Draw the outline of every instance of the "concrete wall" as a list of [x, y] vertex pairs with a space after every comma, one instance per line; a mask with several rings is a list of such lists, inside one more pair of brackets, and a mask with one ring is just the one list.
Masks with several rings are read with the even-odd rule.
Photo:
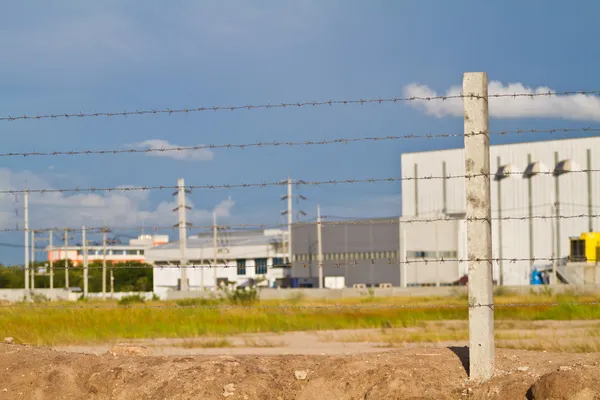
[[[276, 289], [268, 288], [260, 289], [260, 300], [290, 300], [299, 298], [332, 300], [345, 298], [376, 297], [448, 297], [467, 294], [467, 286], [457, 286], [453, 287], [386, 288], [358, 289], [353, 288], [335, 289]], [[600, 292], [600, 285], [562, 285], [538, 285], [528, 286], [518, 285], [504, 287], [509, 291], [519, 295], [529, 295], [530, 291], [539, 292], [551, 289], [553, 293], [576, 292], [591, 292], [596, 293]], [[167, 292], [165, 296], [166, 300], [176, 300], [186, 298], [196, 298], [209, 297], [214, 291], [206, 290], [207, 291], [177, 292]]]
[[[75, 300], [81, 295], [78, 293], [74, 293], [64, 289], [35, 289], [33, 293], [43, 296], [48, 299], [53, 301], [60, 300]], [[0, 289], [0, 301], [16, 302], [21, 301], [25, 298], [31, 298], [31, 291], [23, 289]]]
[[[523, 172], [527, 167], [529, 153], [533, 162], [539, 161], [553, 171], [555, 165], [554, 153], [558, 152], [559, 160], [570, 159], [575, 161], [580, 169], [587, 169], [587, 150], [591, 149], [591, 169], [600, 169], [600, 137], [491, 146], [490, 154], [491, 170], [494, 174], [500, 165], [512, 164], [519, 171]], [[528, 181], [519, 174], [501, 181], [502, 217], [517, 217], [521, 220], [502, 220], [502, 258], [531, 258], [529, 252]], [[426, 217], [433, 217], [444, 208], [443, 183], [441, 179], [419, 179], [402, 181], [402, 216], [407, 217]], [[406, 177], [415, 178], [414, 165], [418, 166], [417, 177], [442, 176], [445, 161], [447, 175], [465, 175], [464, 149], [401, 154], [401, 174]], [[587, 173], [577, 172], [559, 176], [559, 192], [560, 212], [562, 216], [588, 214]], [[554, 201], [555, 179], [550, 175], [539, 175], [532, 178], [532, 197], [533, 215], [553, 215], [551, 205]], [[556, 219], [539, 219], [533, 219], [533, 236], [534, 258], [552, 258], [552, 224], [556, 224]], [[448, 212], [466, 212], [465, 178], [446, 179], [446, 208]], [[560, 257], [566, 257], [569, 253], [569, 238], [588, 231], [588, 218], [560, 219]], [[503, 262], [505, 285], [529, 284], [528, 274], [531, 265], [529, 261]], [[598, 214], [597, 210], [600, 205], [600, 172], [591, 172], [593, 209], [591, 214]], [[493, 257], [499, 259], [499, 220], [492, 221]], [[498, 184], [495, 180], [491, 186], [492, 216], [497, 218], [499, 209], [498, 194]], [[596, 231], [600, 230], [600, 218], [593, 218], [593, 226]], [[494, 263], [494, 278], [498, 277], [500, 263]], [[496, 160], [500, 156], [500, 164]]]

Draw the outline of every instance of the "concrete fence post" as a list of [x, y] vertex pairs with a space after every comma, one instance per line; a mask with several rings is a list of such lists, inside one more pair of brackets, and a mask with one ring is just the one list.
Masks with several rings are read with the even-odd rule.
[[470, 380], [483, 381], [490, 379], [494, 373], [495, 348], [494, 343], [494, 320], [492, 255], [491, 204], [490, 179], [490, 162], [488, 116], [488, 82], [486, 73], [465, 73], [463, 79], [465, 150], [466, 188], [466, 209], [468, 272], [469, 332]]

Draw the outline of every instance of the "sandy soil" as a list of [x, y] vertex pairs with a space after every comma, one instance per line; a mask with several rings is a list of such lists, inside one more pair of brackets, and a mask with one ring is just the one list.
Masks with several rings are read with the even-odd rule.
[[466, 348], [405, 349], [376, 353], [340, 356], [297, 355], [293, 356], [148, 356], [142, 347], [119, 347], [101, 355], [71, 353], [15, 344], [0, 344], [0, 399], [224, 399], [349, 399], [542, 399], [600, 399], [600, 353], [576, 354], [537, 353], [519, 350], [497, 350], [496, 375], [491, 381], [479, 385], [470, 383], [464, 365], [468, 365]]

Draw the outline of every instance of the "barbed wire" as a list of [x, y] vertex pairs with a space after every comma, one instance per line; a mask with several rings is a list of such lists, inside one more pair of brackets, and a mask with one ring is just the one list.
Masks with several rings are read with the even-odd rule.
[[[299, 180], [293, 183], [297, 185], [316, 186], [346, 184], [379, 183], [384, 182], [393, 182], [419, 180], [458, 179], [459, 178], [470, 179], [481, 177], [489, 178], [496, 175], [493, 173], [477, 173], [475, 174], [468, 174], [437, 176], [397, 177], [369, 178], [337, 180], [309, 181]], [[74, 188], [22, 189], [6, 189], [0, 190], [0, 194], [39, 193], [65, 193], [72, 192], [76, 193], [89, 192], [124, 192], [175, 189], [180, 188], [176, 185], [160, 185], [156, 186], [135, 186]], [[270, 181], [272, 182], [252, 183], [226, 184], [211, 184], [189, 185], [184, 186], [185, 190], [202, 189], [225, 189], [248, 188], [261, 188], [287, 185], [287, 181]], [[600, 169], [582, 169], [567, 172], [570, 174], [577, 173], [600, 172]], [[554, 171], [539, 171], [537, 175], [554, 175]], [[522, 175], [523, 172], [508, 171], [502, 175]]]
[[[531, 263], [540, 262], [564, 262], [569, 257], [544, 257], [522, 258], [517, 257], [507, 258], [446, 258], [408, 257], [404, 259], [396, 257], [369, 257], [365, 258], [346, 259], [343, 261], [323, 259], [323, 265], [338, 267], [356, 266], [367, 263], [374, 265], [391, 265], [436, 264], [480, 262], [486, 262], [500, 264], [500, 262], [507, 262], [513, 264], [526, 261]], [[196, 270], [237, 268], [237, 265], [227, 265], [225, 262], [234, 258], [220, 255], [220, 262], [215, 265], [208, 259], [201, 264], [155, 264], [148, 262], [132, 263], [116, 261], [113, 265], [105, 267], [109, 269], [177, 269]], [[307, 254], [303, 253], [299, 255], [310, 257], [313, 261], [301, 261], [295, 260], [290, 263], [273, 266], [270, 268], [278, 268], [289, 265], [307, 268], [314, 264], [318, 266], [317, 253]], [[77, 266], [66, 267], [62, 266], [53, 266], [54, 271], [69, 269], [84, 270], [81, 260], [77, 260]], [[88, 263], [103, 262], [102, 255], [96, 255], [100, 258], [90, 258], [94, 255], [88, 255]], [[398, 250], [371, 250], [364, 253], [394, 253]], [[88, 265], [87, 270], [99, 270], [105, 268], [101, 265]], [[24, 266], [19, 265], [9, 267], [15, 270], [25, 270]], [[324, 256], [337, 253], [324, 252]], [[60, 263], [65, 259], [55, 261]], [[112, 261], [108, 256], [107, 262]], [[188, 255], [188, 259], [195, 259]], [[69, 262], [75, 261], [69, 258]]]
[[31, 308], [38, 309], [196, 309], [217, 310], [230, 309], [253, 310], [325, 310], [370, 309], [406, 309], [410, 310], [427, 309], [460, 309], [485, 307], [498, 308], [554, 307], [563, 306], [588, 306], [599, 305], [600, 301], [578, 302], [545, 302], [541, 301], [536, 303], [505, 303], [483, 304], [387, 304], [379, 304], [375, 303], [367, 304], [327, 304], [287, 305], [283, 304], [277, 305], [247, 305], [215, 304], [189, 304], [184, 305], [176, 304], [164, 304], [160, 305], [152, 304], [131, 305], [97, 304], [76, 305], [54, 304], [0, 304], [0, 308], [18, 309], [22, 308], [31, 309]]
[[[346, 144], [365, 141], [384, 141], [406, 139], [426, 139], [460, 137], [464, 137], [480, 135], [486, 135], [484, 131], [468, 133], [447, 133], [433, 134], [429, 133], [419, 134], [408, 134], [396, 136], [381, 136], [346, 138], [341, 138], [326, 140], [308, 141], [286, 141], [260, 142], [237, 144], [228, 143], [226, 144], [214, 144], [190, 146], [176, 146], [156, 148], [138, 149], [76, 150], [50, 151], [42, 152], [38, 151], [24, 152], [16, 152], [0, 153], [0, 157], [58, 156], [95, 155], [110, 155], [144, 153], [142, 154], [173, 152], [184, 152], [211, 149], [243, 149], [255, 147], [261, 148], [266, 147], [279, 147], [308, 146], [338, 144]], [[535, 133], [555, 133], [559, 132], [563, 133], [576, 132], [600, 132], [600, 128], [584, 127], [582, 128], [567, 128], [516, 130], [509, 130], [493, 132], [489, 132], [489, 135], [524, 134]]]
[[[348, 220], [328, 221], [329, 216], [322, 216], [323, 221], [294, 222], [295, 226], [312, 225], [334, 226], [351, 225], [408, 224], [442, 222], [451, 222], [455, 221], [464, 222], [476, 221], [505, 220], [521, 221], [536, 220], [553, 220], [557, 219], [564, 220], [586, 218], [600, 218], [600, 214], [594, 214], [580, 213], [582, 214], [564, 215], [545, 215], [519, 216], [520, 217], [508, 216], [487, 218], [483, 217], [466, 217], [462, 216], [452, 217], [446, 217], [402, 219], [402, 217], [392, 217], [362, 220]], [[133, 231], [142, 230], [156, 232], [167, 230], [175, 231], [179, 229], [179, 225], [159, 226], [140, 225], [130, 226], [114, 226], [116, 227], [103, 226], [85, 227], [86, 233], [100, 233], [104, 231]], [[288, 228], [288, 223], [242, 223], [240, 224], [227, 224], [217, 225], [218, 228], [224, 230], [231, 229], [250, 228], [254, 229], [277, 228]], [[34, 228], [1, 228], [0, 232], [25, 232], [25, 231], [38, 233], [54, 231], [83, 231], [84, 227], [56, 227]], [[186, 230], [205, 230], [214, 228], [214, 225], [197, 225], [191, 224], [186, 227]]]
[[[457, 95], [423, 96], [400, 97], [369, 99], [337, 100], [318, 101], [249, 105], [217, 106], [173, 109], [169, 108], [114, 112], [89, 112], [46, 114], [11, 116], [0, 117], [0, 121], [35, 120], [45, 119], [103, 117], [155, 115], [164, 114], [170, 115], [175, 114], [185, 114], [203, 112], [230, 111], [263, 109], [296, 108], [311, 106], [326, 106], [360, 104], [377, 104], [420, 101], [430, 101], [458, 99], [484, 99], [487, 97], [473, 94], [461, 94]], [[600, 94], [600, 89], [590, 91], [575, 91], [527, 93], [514, 93], [488, 94], [487, 98], [516, 98], [525, 97], [533, 99], [540, 97], [580, 95], [595, 95]]]

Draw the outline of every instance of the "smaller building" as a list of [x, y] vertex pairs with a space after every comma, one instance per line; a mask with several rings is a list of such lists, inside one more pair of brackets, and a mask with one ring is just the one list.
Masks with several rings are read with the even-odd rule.
[[[168, 243], [169, 239], [168, 235], [142, 235], [135, 239], [131, 239], [128, 245], [106, 245], [106, 261], [110, 264], [114, 264], [128, 262], [145, 262], [145, 254], [148, 249], [163, 244]], [[52, 260], [55, 261], [68, 259], [71, 266], [77, 267], [83, 265], [84, 254], [83, 253], [83, 246], [68, 246], [58, 247], [54, 246], [52, 250], [48, 248], [48, 261]], [[104, 260], [104, 247], [96, 245], [87, 246], [88, 262], [100, 261]]]
[[[189, 266], [186, 270], [189, 290], [215, 289], [215, 285], [232, 284], [236, 286], [246, 286], [253, 285], [275, 287], [287, 287], [289, 278], [289, 267], [284, 263], [286, 255], [282, 247], [283, 231], [278, 229], [267, 229], [263, 230], [223, 231], [218, 232], [216, 260], [216, 269], [214, 264], [215, 252], [213, 244], [214, 238], [212, 233], [203, 233], [187, 238], [185, 257]], [[181, 268], [178, 268], [182, 258], [179, 241], [153, 247], [145, 252], [145, 261], [155, 266], [153, 276], [154, 292], [160, 294], [180, 288]]]

